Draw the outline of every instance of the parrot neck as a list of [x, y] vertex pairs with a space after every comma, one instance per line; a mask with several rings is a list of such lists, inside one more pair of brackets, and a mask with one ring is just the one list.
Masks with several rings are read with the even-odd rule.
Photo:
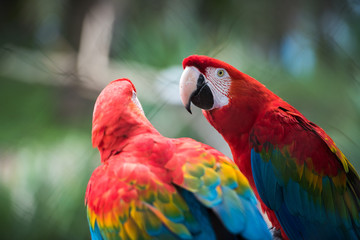
[[136, 119], [128, 119], [127, 121], [123, 119], [117, 122], [118, 126], [105, 125], [102, 132], [93, 132], [93, 146], [98, 147], [101, 157], [101, 162], [103, 163], [107, 161], [111, 156], [116, 155], [122, 152], [123, 148], [133, 143], [134, 141], [133, 139], [140, 136], [144, 136], [149, 134], [154, 135], [161, 135], [151, 124], [144, 115], [144, 118], [140, 117]]
[[262, 84], [256, 80], [246, 75], [246, 80], [235, 80], [231, 87], [229, 97], [229, 104], [220, 108], [207, 111], [203, 111], [204, 115], [211, 124], [224, 138], [230, 147], [234, 160], [241, 170], [249, 180], [253, 188], [254, 186], [254, 181], [252, 175], [250, 159], [250, 151], [249, 134], [257, 119], [259, 119], [273, 103], [279, 101], [280, 98], [270, 91]]

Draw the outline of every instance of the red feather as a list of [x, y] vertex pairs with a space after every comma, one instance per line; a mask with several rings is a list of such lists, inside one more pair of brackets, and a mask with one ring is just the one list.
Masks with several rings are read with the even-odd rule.
[[[290, 154], [289, 159], [294, 160], [297, 166], [302, 166], [305, 162], [307, 168], [320, 176], [337, 177], [336, 184], [340, 182], [344, 187], [348, 182], [354, 189], [349, 190], [356, 195], [354, 202], [358, 201], [360, 182], [359, 178], [354, 168], [323, 129], [306, 119], [301, 113], [270, 91], [262, 84], [253, 78], [239, 71], [227, 63], [205, 56], [194, 55], [183, 60], [183, 67], [194, 66], [207, 78], [207, 68], [224, 68], [230, 76], [231, 82], [229, 91], [226, 95], [229, 101], [227, 105], [209, 110], [203, 110], [203, 114], [215, 129], [222, 135], [229, 145], [236, 163], [248, 179], [270, 220], [275, 228], [281, 228], [278, 220], [273, 211], [262, 202], [256, 187], [251, 166], [251, 149], [255, 148], [256, 152], [261, 152], [264, 147], [267, 152], [270, 144], [278, 149], [284, 149]], [[283, 231], [283, 237], [287, 237]]]
[[[166, 239], [170, 236], [184, 239], [191, 239], [206, 235], [215, 237], [215, 231], [221, 230], [221, 234], [242, 235], [256, 239], [271, 238], [266, 225], [257, 209], [255, 198], [246, 179], [232, 161], [214, 149], [189, 138], [173, 139], [164, 137], [156, 130], [146, 118], [136, 101], [134, 87], [128, 79], [122, 79], [110, 83], [101, 93], [96, 101], [93, 117], [93, 145], [98, 148], [101, 156], [101, 164], [91, 176], [85, 196], [91, 233], [93, 238], [112, 239], [149, 239], [153, 238]], [[213, 232], [212, 225], [206, 211], [213, 211], [213, 215], [225, 225], [219, 226]], [[205, 223], [210, 226], [200, 226]], [[231, 220], [238, 219], [239, 223]]]

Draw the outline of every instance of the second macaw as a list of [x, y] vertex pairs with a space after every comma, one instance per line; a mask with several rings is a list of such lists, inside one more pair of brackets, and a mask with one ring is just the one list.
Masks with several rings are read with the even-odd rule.
[[101, 164], [93, 173], [89, 181], [85, 199], [91, 236], [93, 240], [120, 239], [128, 240], [147, 239], [189, 239], [200, 240], [223, 239], [270, 239], [271, 235], [264, 220], [257, 207], [257, 202], [247, 180], [232, 161], [222, 154], [209, 146], [188, 138], [173, 139], [164, 137], [152, 126], [145, 116], [140, 103], [137, 98], [134, 85], [127, 79], [120, 79], [112, 82], [102, 91], [96, 101], [93, 116], [92, 138], [93, 146], [98, 148], [101, 158]]
[[180, 93], [183, 103], [189, 112], [191, 103], [203, 109], [204, 116], [224, 138], [230, 146], [235, 162], [248, 179], [274, 227], [281, 230], [283, 238], [298, 239], [360, 239], [360, 183], [359, 176], [355, 169], [329, 136], [321, 128], [304, 117], [300, 112], [276, 95], [255, 79], [241, 72], [232, 66], [222, 61], [205, 56], [194, 55], [184, 59], [183, 64], [184, 71], [180, 80]]

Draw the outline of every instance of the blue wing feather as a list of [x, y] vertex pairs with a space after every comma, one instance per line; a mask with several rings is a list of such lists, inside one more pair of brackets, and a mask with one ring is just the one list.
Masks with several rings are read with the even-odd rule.
[[89, 225], [91, 237], [92, 240], [103, 240], [103, 238], [101, 234], [100, 230], [96, 221], [95, 220], [94, 228], [92, 228], [90, 222]]
[[187, 203], [195, 219], [199, 222], [201, 222], [201, 231], [194, 235], [194, 239], [199, 240], [222, 239], [237, 239], [240, 235], [246, 239], [259, 239], [264, 240], [272, 238], [267, 227], [259, 211], [252, 201], [252, 199], [245, 196], [241, 197], [229, 188], [227, 187], [223, 187], [224, 200], [220, 204], [216, 204], [215, 206], [210, 208], [203, 205], [194, 194], [183, 189], [179, 189], [184, 199]]
[[327, 176], [322, 178], [322, 182], [323, 190], [321, 194], [310, 197], [308, 192], [301, 187], [298, 183], [289, 178], [286, 182], [278, 178], [278, 176], [270, 160], [265, 161], [260, 154], [253, 150], [251, 152], [251, 162], [254, 179], [260, 196], [264, 203], [274, 211], [282, 227], [290, 239], [359, 239], [359, 229], [350, 224], [345, 224], [346, 222], [334, 213], [327, 210], [325, 203], [330, 207], [336, 202], [330, 201], [322, 201], [324, 198], [328, 200], [332, 197], [333, 192], [332, 189], [334, 187]]

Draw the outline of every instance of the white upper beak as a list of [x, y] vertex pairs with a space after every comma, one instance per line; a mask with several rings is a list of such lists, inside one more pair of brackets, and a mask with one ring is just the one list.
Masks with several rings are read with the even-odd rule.
[[196, 91], [197, 87], [197, 81], [199, 77], [200, 73], [198, 69], [197, 68], [192, 66], [187, 66], [184, 70], [181, 76], [179, 88], [180, 88], [180, 94], [181, 100], [186, 109], [191, 113], [190, 106], [191, 102], [190, 99], [193, 92]]

